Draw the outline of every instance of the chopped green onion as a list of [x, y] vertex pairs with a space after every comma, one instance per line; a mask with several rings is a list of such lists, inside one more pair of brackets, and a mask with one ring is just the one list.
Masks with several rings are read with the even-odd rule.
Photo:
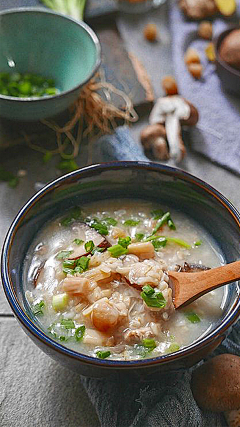
[[63, 267], [63, 273], [73, 275], [75, 272], [73, 268], [71, 268]]
[[125, 248], [127, 248], [131, 242], [131, 237], [127, 236], [129, 237], [123, 238], [119, 238], [118, 240], [118, 244]]
[[74, 251], [68, 251], [64, 250], [60, 252], [59, 252], [56, 257], [58, 259], [65, 259], [69, 257], [69, 255]]
[[188, 249], [192, 248], [190, 247], [192, 246], [183, 240], [178, 238], [166, 237], [167, 241], [170, 242], [177, 244], [180, 246], [184, 247]]
[[81, 209], [78, 207], [74, 207], [76, 208], [71, 209], [68, 215], [61, 220], [61, 225], [64, 226], [68, 226], [74, 221], [81, 218]]
[[158, 209], [151, 211], [151, 216], [152, 216], [154, 220], [158, 220], [159, 219], [164, 215], [164, 211], [161, 209]]
[[142, 233], [136, 233], [135, 237], [136, 241], [142, 241], [144, 237], [144, 234]]
[[180, 348], [180, 346], [178, 344], [174, 343], [172, 343], [168, 348], [165, 353], [166, 353], [166, 354], [175, 352], [179, 350]]
[[[166, 301], [162, 293], [158, 290], [154, 289], [150, 286], [151, 285], [145, 285], [147, 286], [143, 286], [141, 294], [141, 296], [146, 304], [146, 305], [150, 307], [163, 308], [166, 306]], [[154, 291], [150, 293], [150, 289], [151, 287], [153, 290]]]
[[27, 73], [23, 74], [17, 73], [8, 73], [0, 72], [0, 93], [7, 96], [14, 97], [22, 98], [35, 97], [42, 97], [46, 95], [54, 95], [60, 91], [57, 88], [53, 87], [55, 84], [53, 79], [49, 79], [44, 77], [33, 74]]
[[45, 307], [45, 303], [42, 299], [39, 303], [33, 305], [32, 310], [33, 314], [37, 316], [38, 315], [42, 315], [43, 313], [42, 307], [43, 308]]
[[112, 226], [110, 225], [115, 226], [117, 225], [117, 221], [113, 218], [109, 217], [105, 218], [102, 220], [102, 223], [106, 224], [106, 226]]
[[88, 225], [93, 228], [101, 234], [104, 235], [108, 235], [108, 229], [106, 225], [106, 224], [100, 222], [98, 219], [94, 218], [95, 219], [87, 219], [85, 220]]
[[176, 227], [172, 219], [171, 218], [167, 221], [168, 227], [172, 230], [176, 230]]
[[71, 172], [76, 170], [80, 168], [79, 167], [76, 162], [75, 160], [71, 159], [69, 160], [63, 160], [59, 162], [56, 166], [57, 169], [62, 170], [67, 172]]
[[92, 249], [92, 254], [93, 254], [97, 252], [101, 253], [106, 249], [104, 248], [94, 247], [93, 251]]
[[92, 240], [89, 241], [85, 243], [85, 249], [87, 253], [89, 252], [93, 252], [92, 251], [94, 248], [94, 244]]
[[60, 324], [66, 329], [73, 329], [75, 328], [75, 324], [73, 320], [71, 319], [62, 319]]
[[16, 177], [10, 172], [9, 172], [1, 167], [0, 168], [0, 181], [8, 182], [8, 184], [11, 188], [15, 188], [17, 185], [19, 181], [20, 180]]
[[142, 344], [143, 346], [151, 351], [155, 349], [153, 348], [156, 348], [157, 344], [156, 346], [156, 343], [154, 339], [143, 339]]
[[158, 238], [160, 239], [156, 239], [152, 240], [152, 245], [153, 243], [154, 248], [156, 251], [160, 248], [165, 247], [167, 243], [167, 238], [163, 237]]
[[128, 253], [128, 249], [126, 248], [125, 248], [119, 244], [115, 244], [117, 245], [114, 245], [107, 249], [110, 253], [112, 257], [116, 257], [116, 258], [120, 256]]
[[197, 240], [199, 241], [194, 242], [194, 244], [196, 247], [201, 245], [203, 243], [202, 240]]
[[77, 244], [78, 245], [82, 245], [80, 244], [84, 243], [84, 241], [80, 239], [76, 238], [77, 239], [74, 239], [73, 243]]
[[160, 228], [165, 224], [167, 223], [167, 222], [170, 218], [170, 212], [168, 212], [164, 214], [157, 223], [154, 229], [152, 234], [155, 234], [159, 229]]
[[68, 303], [69, 298], [67, 293], [61, 293], [63, 294], [58, 294], [53, 296], [52, 301], [52, 305], [54, 310], [56, 311], [60, 311], [66, 308], [66, 307]]
[[97, 351], [96, 354], [98, 358], [103, 359], [104, 359], [110, 356], [111, 354], [111, 352], [109, 351]]
[[74, 334], [76, 341], [81, 341], [84, 335], [85, 331], [85, 329], [86, 329], [84, 325], [83, 325], [79, 327], [75, 330], [75, 336]]
[[191, 312], [184, 312], [184, 314], [191, 323], [197, 323], [201, 322], [201, 320], [198, 315], [194, 312], [193, 311]]
[[67, 259], [63, 261], [63, 268], [74, 268], [76, 263], [76, 262], [75, 260], [71, 260]]
[[43, 163], [46, 163], [50, 161], [52, 157], [52, 153], [50, 151], [46, 151], [43, 157]]
[[81, 271], [86, 271], [88, 269], [88, 265], [89, 265], [90, 258], [86, 256], [84, 256], [80, 257], [77, 261], [77, 267], [81, 268], [83, 270]]
[[140, 221], [138, 220], [129, 219], [127, 220], [122, 224], [125, 226], [134, 226], [138, 225]]

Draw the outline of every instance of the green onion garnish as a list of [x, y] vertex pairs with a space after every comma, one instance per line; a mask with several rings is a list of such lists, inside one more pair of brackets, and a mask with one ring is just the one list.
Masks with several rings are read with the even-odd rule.
[[83, 256], [76, 260], [65, 260], [63, 263], [63, 271], [65, 274], [69, 274], [82, 273], [82, 272], [87, 270], [89, 264], [90, 258], [86, 256]]
[[109, 351], [97, 351], [96, 354], [98, 358], [103, 359], [104, 359], [110, 356], [111, 352]]
[[131, 242], [131, 238], [129, 236], [125, 238], [119, 238], [118, 240], [118, 244], [125, 248], [127, 248]]
[[128, 249], [126, 248], [125, 248], [119, 244], [115, 244], [117, 245], [114, 245], [107, 249], [110, 253], [112, 257], [116, 257], [116, 258], [120, 256], [128, 253]]
[[104, 235], [108, 235], [108, 230], [107, 226], [96, 218], [92, 219], [86, 218], [85, 222], [91, 227], [93, 228], [101, 234]]
[[178, 238], [166, 237], [167, 241], [170, 242], [177, 244], [180, 246], [184, 247], [188, 249], [192, 248], [190, 247], [192, 246], [183, 240]]
[[43, 163], [48, 163], [50, 161], [52, 157], [52, 153], [50, 151], [46, 151], [44, 155], [43, 156], [42, 161], [43, 159]]
[[85, 243], [85, 249], [87, 253], [92, 252], [92, 251], [94, 248], [94, 244], [92, 240], [91, 240]]
[[103, 218], [101, 222], [105, 224], [107, 225], [105, 226], [112, 226], [110, 225], [115, 226], [117, 225], [117, 221], [115, 219], [111, 217], [106, 217], [108, 218]]
[[0, 75], [0, 93], [7, 96], [14, 97], [24, 98], [29, 97], [42, 97], [48, 95], [55, 95], [60, 92], [55, 86], [54, 80], [37, 75], [28, 73], [23, 74], [17, 73], [10, 73], [2, 72]]
[[125, 226], [134, 226], [138, 225], [140, 221], [138, 220], [129, 219], [127, 220], [122, 224]]
[[144, 234], [142, 233], [136, 233], [135, 238], [137, 242], [138, 240], [138, 242], [143, 240], [144, 236]]
[[145, 285], [147, 286], [143, 286], [141, 294], [141, 296], [146, 304], [146, 305], [150, 307], [163, 308], [166, 306], [166, 301], [162, 293], [158, 290], [154, 289], [149, 285]]
[[32, 310], [33, 314], [37, 316], [38, 315], [43, 315], [43, 310], [41, 309], [45, 307], [45, 303], [42, 299], [39, 303], [35, 304], [32, 306]]
[[62, 327], [63, 326], [66, 329], [73, 329], [75, 328], [75, 324], [73, 320], [71, 319], [62, 319], [60, 323]]
[[167, 238], [163, 237], [158, 238], [160, 239], [156, 239], [152, 240], [152, 245], [153, 243], [154, 248], [156, 251], [160, 248], [165, 247], [167, 243]]
[[74, 251], [68, 251], [64, 250], [60, 252], [59, 252], [56, 257], [58, 259], [65, 259], [69, 257], [69, 255]]
[[191, 323], [197, 323], [201, 322], [201, 320], [199, 316], [194, 312], [193, 311], [191, 312], [184, 312], [184, 314]]
[[20, 180], [16, 177], [10, 172], [1, 167], [0, 168], [0, 181], [3, 181], [8, 183], [8, 184], [11, 188], [15, 188], [19, 181]]
[[168, 213], [165, 213], [157, 223], [153, 231], [153, 234], [155, 234], [159, 229], [160, 228], [165, 224], [167, 223], [167, 222], [170, 218], [170, 212], [166, 212]]
[[152, 216], [154, 220], [158, 220], [159, 219], [164, 215], [164, 211], [161, 209], [158, 209], [151, 211], [151, 216]]
[[[89, 263], [90, 259], [90, 258], [86, 256], [84, 256], [80, 257], [77, 261], [77, 264], [75, 268], [75, 269], [78, 268], [83, 270], [80, 272], [84, 271], [86, 271], [88, 268]], [[77, 271], [79, 272], [81, 271]]]
[[175, 352], [179, 350], [180, 348], [180, 346], [178, 344], [174, 343], [172, 343], [168, 348], [165, 353], [166, 353], [166, 354]]
[[85, 329], [86, 329], [84, 325], [83, 325], [79, 327], [75, 330], [75, 336], [74, 334], [76, 341], [81, 341], [84, 335], [85, 331]]
[[76, 162], [75, 160], [71, 159], [67, 160], [63, 160], [59, 162], [56, 166], [56, 168], [62, 171], [71, 172], [78, 169], [79, 167]]
[[194, 242], [194, 244], [196, 247], [201, 245], [203, 243], [202, 240], [197, 240], [199, 241]]
[[172, 230], [176, 230], [176, 227], [172, 219], [171, 218], [167, 221], [168, 227]]
[[157, 344], [156, 346], [156, 343], [154, 339], [143, 339], [142, 344], [143, 346], [151, 351], [155, 349], [153, 348], [156, 348]]
[[68, 226], [74, 221], [81, 218], [81, 209], [78, 207], [76, 207], [72, 209], [67, 216], [62, 219], [61, 222], [60, 222], [62, 226]]
[[77, 239], [74, 239], [73, 243], [77, 244], [78, 245], [82, 245], [80, 244], [84, 243], [84, 241], [80, 239], [76, 238]]

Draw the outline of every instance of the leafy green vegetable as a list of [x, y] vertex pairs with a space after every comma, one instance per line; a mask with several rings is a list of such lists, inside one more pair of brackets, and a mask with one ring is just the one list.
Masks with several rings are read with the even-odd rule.
[[84, 11], [85, 7], [86, 0], [41, 0], [42, 3], [46, 6], [57, 12], [70, 16], [75, 19], [81, 21], [83, 20]]
[[193, 311], [191, 312], [184, 312], [184, 314], [191, 323], [197, 323], [201, 322], [201, 320], [199, 316], [194, 312]]
[[37, 316], [38, 315], [43, 315], [43, 310], [41, 309], [45, 307], [45, 303], [42, 299], [39, 303], [35, 304], [32, 306], [32, 310], [33, 314]]
[[74, 251], [69, 250], [71, 251], [64, 250], [60, 252], [59, 252], [56, 257], [58, 259], [64, 259], [69, 257], [69, 255]]
[[62, 319], [60, 323], [62, 327], [63, 326], [66, 329], [73, 329], [75, 328], [75, 324], [73, 320], [71, 319]]
[[194, 242], [194, 244], [196, 247], [201, 245], [203, 243], [202, 240], [197, 240], [199, 241]]
[[129, 219], [127, 220], [122, 224], [125, 226], [134, 226], [138, 225], [140, 221], [138, 220]]
[[103, 359], [104, 359], [110, 356], [111, 354], [111, 352], [109, 351], [97, 351], [96, 354], [98, 358]]
[[19, 179], [10, 172], [1, 167], [0, 168], [0, 181], [8, 182], [8, 184], [11, 188], [15, 188], [19, 182]]
[[84, 336], [85, 330], [86, 329], [84, 325], [83, 325], [79, 327], [75, 330], [75, 335], [74, 335], [77, 342], [78, 340], [78, 342], [82, 340], [83, 336]]
[[56, 166], [56, 168], [62, 171], [71, 172], [75, 170], [79, 169], [79, 167], [75, 161], [76, 160], [70, 159], [68, 160], [63, 160], [59, 162]]
[[52, 153], [50, 151], [46, 151], [44, 155], [43, 156], [43, 163], [45, 163], [49, 162], [52, 158]]
[[87, 242], [86, 242], [84, 246], [87, 253], [92, 252], [92, 251], [94, 248], [94, 244], [92, 240], [91, 240]]
[[131, 242], [131, 238], [129, 236], [125, 238], [119, 238], [118, 240], [118, 244], [125, 248], [127, 248]]
[[114, 218], [110, 217], [106, 217], [108, 218], [103, 218], [101, 222], [107, 226], [115, 226], [117, 225], [117, 221]]
[[158, 220], [159, 219], [164, 215], [164, 211], [161, 209], [158, 209], [151, 211], [151, 216], [152, 216], [154, 220]]
[[126, 248], [125, 248], [119, 244], [115, 244], [117, 245], [114, 245], [107, 249], [110, 252], [111, 256], [115, 257], [119, 257], [120, 256], [128, 253], [128, 249]]
[[161, 218], [160, 218], [155, 227], [152, 234], [155, 234], [159, 229], [160, 228], [165, 224], [167, 223], [170, 218], [170, 212], [165, 213]]
[[136, 233], [135, 237], [136, 241], [142, 241], [144, 237], [144, 234], [142, 233]]
[[86, 218], [85, 222], [91, 227], [93, 228], [101, 234], [104, 235], [108, 235], [108, 229], [106, 225], [96, 218], [92, 219], [90, 219]]
[[84, 241], [80, 239], [76, 238], [77, 239], [74, 239], [73, 243], [77, 244], [78, 245], [82, 245], [80, 244], [84, 243]]
[[81, 209], [78, 207], [76, 207], [70, 210], [68, 215], [63, 218], [60, 223], [61, 223], [62, 226], [68, 226], [74, 221], [82, 218], [82, 216]]
[[150, 285], [145, 285], [147, 286], [143, 286], [141, 294], [141, 296], [146, 304], [146, 305], [150, 307], [163, 308], [166, 306], [166, 301], [161, 292], [157, 289], [153, 289]]
[[156, 346], [156, 343], [154, 339], [143, 339], [142, 344], [143, 346], [151, 351], [155, 349], [153, 348], [156, 348], [157, 344]]

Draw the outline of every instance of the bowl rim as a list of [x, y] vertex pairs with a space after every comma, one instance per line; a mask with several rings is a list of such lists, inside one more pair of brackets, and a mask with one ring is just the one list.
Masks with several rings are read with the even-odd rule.
[[225, 62], [222, 58], [219, 53], [219, 49], [221, 44], [226, 36], [231, 32], [234, 30], [239, 29], [240, 29], [240, 26], [231, 26], [220, 33], [215, 37], [214, 42], [215, 49], [216, 55], [216, 62], [226, 70], [230, 73], [235, 75], [236, 77], [240, 78], [240, 71], [234, 68]]
[[121, 369], [128, 369], [146, 367], [161, 363], [164, 364], [176, 359], [181, 360], [188, 356], [194, 351], [200, 350], [210, 343], [217, 340], [232, 325], [237, 321], [240, 313], [240, 287], [236, 284], [238, 291], [238, 295], [233, 303], [230, 311], [224, 318], [220, 324], [209, 333], [188, 346], [173, 353], [163, 355], [148, 359], [128, 361], [101, 359], [78, 352], [65, 347], [52, 339], [30, 319], [20, 305], [16, 296], [12, 282], [9, 267], [9, 258], [13, 239], [18, 228], [29, 210], [46, 194], [54, 190], [61, 185], [71, 180], [74, 182], [82, 177], [87, 177], [96, 175], [104, 171], [110, 170], [116, 170], [128, 168], [142, 170], [149, 170], [153, 172], [159, 172], [194, 184], [208, 193], [212, 196], [228, 210], [240, 229], [240, 215], [238, 211], [227, 198], [210, 185], [198, 178], [178, 168], [152, 162], [134, 161], [113, 161], [115, 162], [100, 163], [84, 167], [78, 170], [71, 172], [52, 181], [30, 198], [20, 210], [13, 221], [8, 231], [2, 248], [1, 267], [2, 284], [5, 294], [14, 314], [29, 334], [53, 350], [61, 354], [87, 365], [101, 366], [102, 368]]
[[27, 97], [25, 98], [9, 96], [0, 94], [0, 99], [15, 103], [30, 102], [36, 103], [37, 102], [44, 102], [57, 99], [65, 95], [70, 94], [78, 89], [82, 87], [93, 77], [100, 66], [101, 62], [101, 47], [100, 42], [95, 32], [85, 22], [77, 20], [71, 17], [54, 11], [43, 7], [20, 7], [18, 8], [13, 8], [4, 10], [0, 12], [0, 20], [3, 15], [8, 15], [28, 12], [32, 13], [52, 15], [73, 23], [77, 25], [83, 29], [88, 35], [92, 41], [95, 47], [96, 51], [96, 57], [95, 64], [88, 76], [79, 84], [76, 85], [72, 88], [58, 93], [54, 95], [49, 95], [42, 97]]

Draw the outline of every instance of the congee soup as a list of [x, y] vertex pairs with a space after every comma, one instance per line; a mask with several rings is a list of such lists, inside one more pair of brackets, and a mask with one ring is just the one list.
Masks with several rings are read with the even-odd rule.
[[78, 352], [104, 359], [121, 360], [134, 360], [154, 357], [174, 352], [192, 343], [212, 329], [221, 316], [224, 303], [224, 288], [215, 290], [200, 298], [190, 305], [175, 311], [172, 300], [172, 291], [169, 285], [168, 270], [188, 271], [220, 266], [224, 261], [219, 249], [206, 231], [183, 213], [144, 201], [135, 201], [125, 200], [105, 201], [74, 208], [61, 217], [45, 226], [36, 237], [27, 254], [24, 267], [24, 278], [26, 301], [37, 323], [50, 337], [65, 346]]

